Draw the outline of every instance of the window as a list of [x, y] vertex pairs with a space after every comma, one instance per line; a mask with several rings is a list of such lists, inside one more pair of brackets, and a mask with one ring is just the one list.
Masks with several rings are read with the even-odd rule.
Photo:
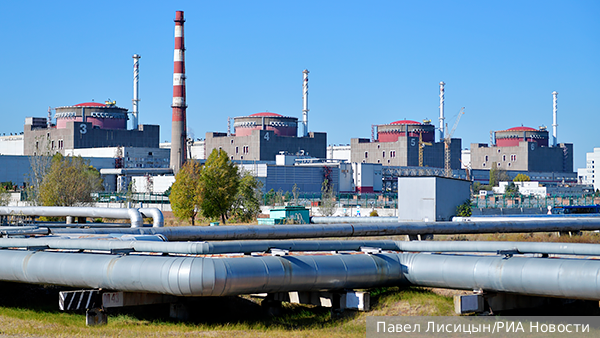
[[368, 151], [365, 151], [365, 156], [364, 157], [365, 159], [368, 158]]
[[506, 155], [503, 155], [502, 157], [502, 161], [506, 161]]
[[517, 157], [516, 158], [516, 154], [511, 154], [511, 158], [510, 159], [512, 162], [516, 161]]
[[382, 152], [382, 157], [385, 158], [385, 151]]
[[235, 152], [237, 155], [239, 151], [239, 147], [236, 146], [235, 148]]
[[484, 161], [487, 162], [489, 159], [488, 155], [485, 155]]
[[391, 158], [395, 158], [396, 154], [396, 152], [394, 151], [390, 151], [390, 156]]
[[497, 165], [499, 168], [501, 166], [501, 162], [498, 162]]

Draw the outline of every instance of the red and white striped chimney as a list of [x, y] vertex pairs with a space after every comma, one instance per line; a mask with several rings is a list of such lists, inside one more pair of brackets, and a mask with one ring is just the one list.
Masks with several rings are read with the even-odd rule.
[[175, 36], [174, 59], [173, 88], [172, 117], [172, 126], [171, 149], [170, 166], [176, 174], [187, 159], [186, 146], [186, 140], [187, 136], [186, 129], [186, 107], [185, 70], [184, 24], [184, 11], [177, 11], [175, 20]]

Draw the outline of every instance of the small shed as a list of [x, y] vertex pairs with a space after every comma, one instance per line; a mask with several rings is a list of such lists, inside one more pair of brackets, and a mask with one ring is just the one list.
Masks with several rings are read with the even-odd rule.
[[270, 218], [266, 219], [262, 218], [258, 219], [259, 224], [263, 225], [282, 224], [306, 224], [310, 223], [309, 209], [305, 207], [301, 206], [283, 206], [281, 207], [276, 207], [270, 210]]
[[456, 208], [470, 199], [470, 181], [459, 179], [433, 176], [431, 177], [398, 177], [398, 221], [449, 221], [452, 217], [456, 215]]

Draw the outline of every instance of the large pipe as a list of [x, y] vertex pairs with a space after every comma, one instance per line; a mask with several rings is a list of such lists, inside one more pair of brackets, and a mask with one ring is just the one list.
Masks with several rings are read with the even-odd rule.
[[553, 147], [556, 147], [558, 142], [557, 141], [557, 126], [558, 128], [557, 119], [557, 98], [558, 92], [555, 91], [552, 93], [553, 97], [553, 143]]
[[272, 257], [210, 258], [129, 255], [123, 256], [80, 253], [30, 252], [11, 250], [0, 252], [0, 280], [27, 283], [60, 285], [85, 288], [100, 288], [119, 291], [146, 292], [183, 296], [222, 296], [269, 292], [302, 291], [353, 288], [364, 288], [378, 285], [387, 286], [403, 283], [404, 277], [399, 262], [385, 256], [361, 255], [307, 256]]
[[309, 109], [308, 108], [308, 76], [309, 72], [306, 68], [303, 72], [303, 123], [302, 121], [303, 127], [303, 136], [306, 137], [308, 136], [308, 113]]
[[[345, 216], [330, 216], [332, 217], [324, 216], [314, 216], [310, 218], [311, 223], [316, 224], [331, 224], [350, 223], [357, 223], [357, 217]], [[358, 220], [361, 223], [398, 223], [398, 217], [390, 216], [382, 216], [380, 217], [363, 217]]]
[[291, 240], [249, 241], [203, 242], [155, 242], [162, 237], [152, 236], [139, 236], [130, 241], [131, 236], [118, 237], [94, 239], [68, 239], [51, 237], [26, 239], [20, 238], [8, 238], [0, 239], [0, 248], [13, 248], [48, 247], [48, 249], [69, 250], [101, 250], [105, 251], [129, 249], [138, 252], [146, 252], [176, 254], [216, 254], [266, 252], [276, 249], [300, 252], [307, 252], [356, 251], [372, 249], [380, 249], [386, 251], [430, 252], [461, 252], [494, 253], [502, 252], [514, 254], [543, 254], [600, 256], [600, 244], [564, 243], [507, 242], [499, 241], [418, 241], [366, 240], [315, 240], [309, 241], [303, 240], [295, 241]]
[[279, 256], [228, 258], [217, 258], [122, 255], [102, 255], [81, 253], [40, 252], [4, 250], [0, 252], [0, 280], [6, 281], [138, 292], [145, 292], [184, 296], [224, 296], [245, 294], [366, 288], [396, 285], [410, 285], [496, 292], [507, 292], [527, 295], [559, 297], [575, 299], [600, 300], [600, 261], [592, 260], [478, 256], [422, 254], [373, 254], [317, 256]]
[[142, 215], [144, 217], [151, 217], [153, 220], [153, 227], [163, 227], [164, 225], [164, 218], [162, 212], [157, 208], [140, 208], [139, 211]]
[[56, 206], [42, 207], [38, 206], [34, 207], [25, 207], [5, 206], [0, 208], [0, 215], [36, 216], [59, 217], [67, 217], [65, 216], [80, 217], [109, 218], [120, 219], [130, 219], [132, 228], [143, 226], [143, 219], [141, 213], [136, 209], [105, 208], [89, 207], [54, 207]]
[[186, 141], [187, 137], [186, 130], [186, 110], [187, 106], [186, 102], [185, 71], [184, 18], [184, 11], [177, 11], [175, 20], [175, 37], [174, 60], [173, 85], [172, 118], [171, 150], [170, 161], [170, 166], [176, 174], [187, 159]]
[[133, 54], [134, 63], [134, 67], [133, 65], [134, 71], [133, 77], [134, 83], [133, 89], [132, 112], [132, 129], [137, 130], [139, 121], [139, 113], [138, 109], [139, 101], [139, 60], [141, 56], [137, 54]]
[[[166, 237], [169, 241], [226, 240], [273, 239], [340, 237], [375, 236], [431, 234], [465, 234], [488, 233], [518, 233], [593, 230], [600, 230], [600, 218], [571, 220], [567, 219], [529, 220], [494, 222], [481, 221], [455, 222], [406, 222], [370, 224], [366, 223], [328, 224], [319, 225], [314, 224], [258, 226], [194, 227], [195, 226], [179, 227], [125, 229], [86, 229], [86, 233], [104, 234], [111, 233], [144, 234], [160, 234]], [[51, 229], [54, 234], [67, 233], [81, 233], [82, 229]]]
[[439, 118], [440, 141], [441, 143], [444, 139], [444, 88], [445, 84], [442, 80], [439, 84], [440, 88], [440, 92], [439, 96], [440, 100], [439, 109], [440, 113]]

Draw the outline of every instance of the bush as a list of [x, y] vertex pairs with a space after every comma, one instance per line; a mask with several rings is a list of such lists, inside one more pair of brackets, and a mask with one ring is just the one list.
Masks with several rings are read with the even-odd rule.
[[379, 216], [377, 210], [372, 210], [369, 215], [371, 217], [377, 217]]

